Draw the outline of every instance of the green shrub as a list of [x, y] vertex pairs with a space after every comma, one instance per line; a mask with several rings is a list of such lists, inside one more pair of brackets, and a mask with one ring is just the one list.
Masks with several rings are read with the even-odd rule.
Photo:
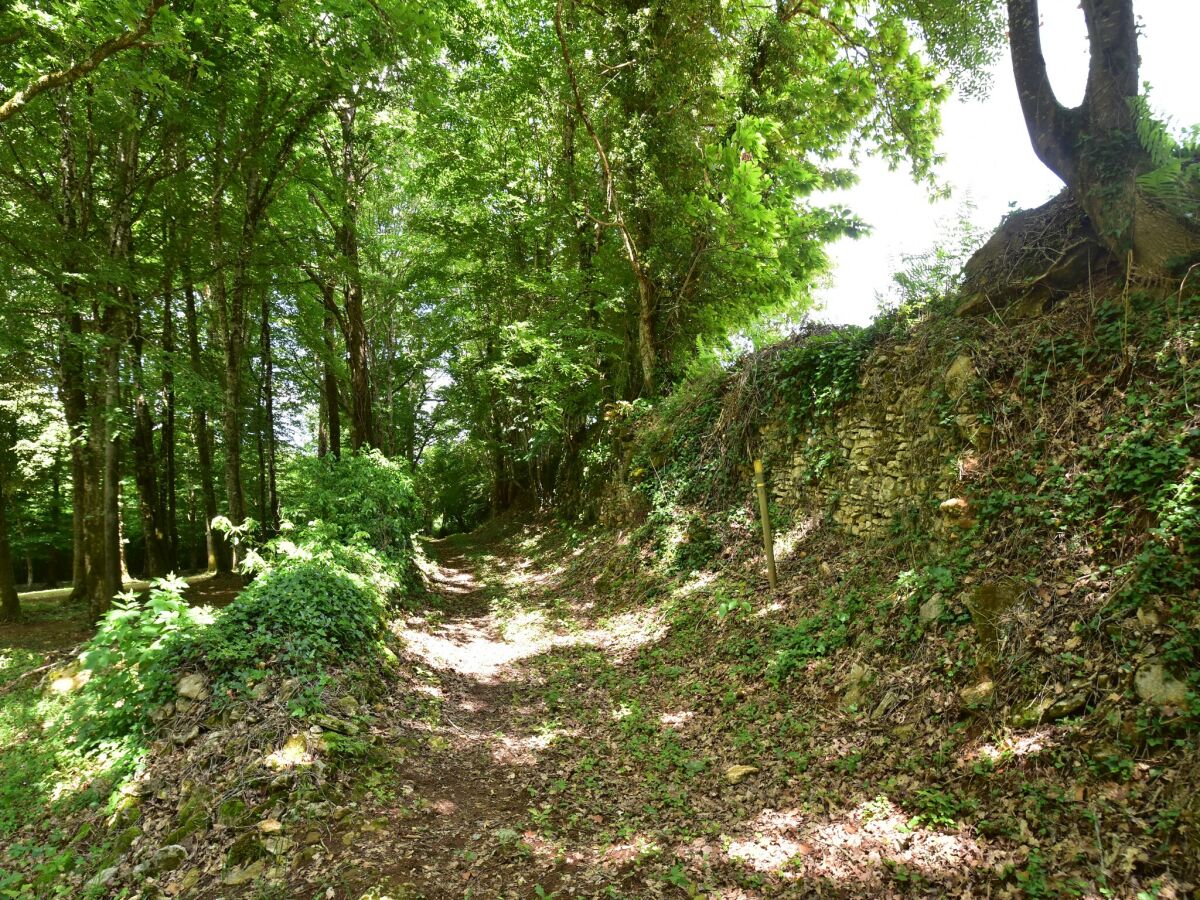
[[283, 512], [303, 532], [314, 522], [324, 523], [326, 535], [335, 541], [365, 543], [385, 554], [402, 557], [411, 549], [411, 535], [419, 526], [421, 514], [407, 463], [387, 459], [376, 450], [364, 453], [346, 453], [339, 459], [332, 457], [296, 457], [289, 461], [283, 474], [281, 494], [287, 499]]
[[354, 659], [369, 651], [382, 635], [386, 610], [385, 598], [365, 576], [351, 571], [334, 559], [343, 552], [330, 549], [305, 558], [300, 555], [280, 562], [255, 581], [202, 632], [198, 634], [188, 653], [228, 686], [246, 682], [255, 670], [267, 666], [293, 674], [310, 674], [342, 658]]
[[173, 680], [171, 661], [183, 647], [213, 621], [213, 611], [207, 607], [193, 608], [182, 597], [187, 584], [174, 576], [153, 582], [147, 599], [143, 601], [131, 593], [119, 595], [112, 610], [100, 621], [96, 635], [88, 642], [80, 659], [81, 667], [93, 673], [81, 690], [71, 717], [80, 723], [80, 739], [87, 743], [109, 736], [128, 733], [139, 727], [149, 712], [170, 697]]

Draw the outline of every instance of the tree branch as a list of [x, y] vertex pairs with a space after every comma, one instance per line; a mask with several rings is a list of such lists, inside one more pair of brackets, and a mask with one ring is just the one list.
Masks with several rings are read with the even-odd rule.
[[1081, 3], [1087, 28], [1089, 43], [1089, 71], [1084, 103], [1089, 128], [1101, 127], [1108, 130], [1132, 132], [1135, 126], [1130, 100], [1138, 95], [1139, 87], [1139, 61], [1137, 41], [1137, 23], [1132, 0], [1085, 0]]
[[1075, 164], [1075, 116], [1058, 101], [1049, 78], [1040, 40], [1040, 18], [1038, 0], [1007, 0], [1012, 61], [1016, 85], [1023, 113], [1034, 150], [1039, 159], [1066, 183], [1073, 183]]
[[605, 178], [606, 203], [614, 217], [612, 223], [601, 222], [589, 213], [589, 218], [606, 227], [616, 227], [621, 234], [630, 264], [636, 278], [640, 281], [645, 277], [637, 247], [625, 222], [616, 188], [615, 180], [606, 151], [583, 104], [577, 78], [562, 24], [562, 0], [558, 0], [555, 13], [555, 28], [572, 92], [576, 112], [583, 123], [596, 150]]
[[165, 4], [167, 0], [151, 0], [145, 11], [134, 28], [119, 35], [96, 47], [88, 57], [70, 67], [40, 76], [0, 105], [0, 123], [16, 114], [34, 98], [45, 91], [76, 82], [94, 70], [108, 57], [137, 45], [150, 28], [156, 15]]

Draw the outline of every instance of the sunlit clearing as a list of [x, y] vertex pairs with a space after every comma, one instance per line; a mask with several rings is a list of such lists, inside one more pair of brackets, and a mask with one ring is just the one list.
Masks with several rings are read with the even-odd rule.
[[1010, 735], [1000, 740], [982, 744], [974, 748], [965, 748], [959, 758], [960, 767], [970, 766], [981, 760], [987, 760], [993, 763], [998, 763], [1011, 759], [1039, 753], [1053, 745], [1050, 729], [1043, 729], [1034, 733], [1022, 735]]
[[507, 735], [499, 736], [498, 741], [494, 739], [491, 755], [494, 762], [504, 765], [532, 766], [538, 763], [540, 754], [563, 737], [577, 737], [582, 733], [577, 729], [554, 729], [544, 733], [518, 739]]
[[636, 610], [609, 618], [602, 627], [564, 634], [556, 633], [544, 611], [522, 612], [504, 624], [504, 640], [494, 640], [461, 623], [451, 622], [439, 625], [436, 631], [430, 631], [405, 623], [394, 626], [392, 630], [405, 640], [407, 647], [427, 664], [437, 670], [450, 668], [484, 682], [495, 682], [503, 671], [513, 664], [558, 648], [577, 647], [594, 647], [605, 652], [617, 663], [643, 645], [658, 640], [665, 632], [666, 624], [656, 610]]
[[785, 532], [775, 537], [774, 547], [776, 559], [780, 561], [790, 559], [807, 537], [814, 533], [820, 524], [820, 520], [814, 516], [807, 516]]
[[53, 693], [60, 694], [70, 693], [80, 688], [88, 682], [92, 676], [92, 670], [86, 669], [76, 671], [68, 668], [51, 674], [50, 689]]
[[685, 724], [694, 718], [696, 712], [688, 710], [671, 713], [665, 713], [660, 716], [660, 722], [664, 725], [672, 727], [676, 727]]
[[636, 835], [627, 842], [613, 845], [605, 850], [601, 861], [606, 864], [620, 868], [631, 865], [646, 857], [656, 855], [661, 849], [658, 844], [641, 835]]
[[560, 566], [550, 569], [534, 569], [532, 561], [525, 559], [502, 577], [503, 583], [509, 587], [521, 587], [545, 585], [562, 575], [565, 570], [565, 566]]

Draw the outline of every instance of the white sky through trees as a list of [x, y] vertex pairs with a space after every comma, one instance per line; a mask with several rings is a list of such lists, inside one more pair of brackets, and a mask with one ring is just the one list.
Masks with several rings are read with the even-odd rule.
[[[938, 176], [953, 187], [952, 198], [931, 204], [926, 187], [914, 185], [905, 169], [889, 172], [883, 161], [865, 158], [859, 166], [860, 184], [830, 196], [831, 201], [844, 204], [873, 226], [872, 234], [857, 240], [844, 239], [830, 249], [834, 265], [830, 285], [817, 294], [824, 306], [815, 317], [837, 323], [866, 324], [878, 309], [877, 294], [887, 292], [893, 272], [902, 265], [901, 255], [926, 251], [938, 242], [940, 229], [954, 224], [965, 200], [975, 204], [972, 220], [989, 233], [1014, 202], [1023, 209], [1039, 205], [1061, 190], [1061, 182], [1036, 159], [1031, 148], [1013, 82], [1010, 59], [1006, 51], [995, 65], [989, 96], [965, 102], [953, 98], [944, 110], [939, 151], [947, 157]], [[1152, 107], [1179, 127], [1200, 123], [1200, 94], [1194, 78], [1196, 39], [1200, 32], [1200, 0], [1134, 0], [1142, 25], [1139, 42], [1142, 82], [1150, 82]], [[1043, 46], [1053, 83], [1062, 103], [1072, 107], [1082, 99], [1087, 71], [1086, 31], [1077, 0], [1042, 0]]]

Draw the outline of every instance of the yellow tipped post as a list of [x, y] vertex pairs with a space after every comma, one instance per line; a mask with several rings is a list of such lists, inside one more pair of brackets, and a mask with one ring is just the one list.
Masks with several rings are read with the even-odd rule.
[[753, 463], [756, 488], [758, 497], [764, 547], [766, 558], [769, 584], [771, 589], [775, 591], [777, 584], [777, 578], [775, 561], [773, 549], [773, 536], [769, 516], [768, 501], [763, 464], [761, 459], [754, 459]]

